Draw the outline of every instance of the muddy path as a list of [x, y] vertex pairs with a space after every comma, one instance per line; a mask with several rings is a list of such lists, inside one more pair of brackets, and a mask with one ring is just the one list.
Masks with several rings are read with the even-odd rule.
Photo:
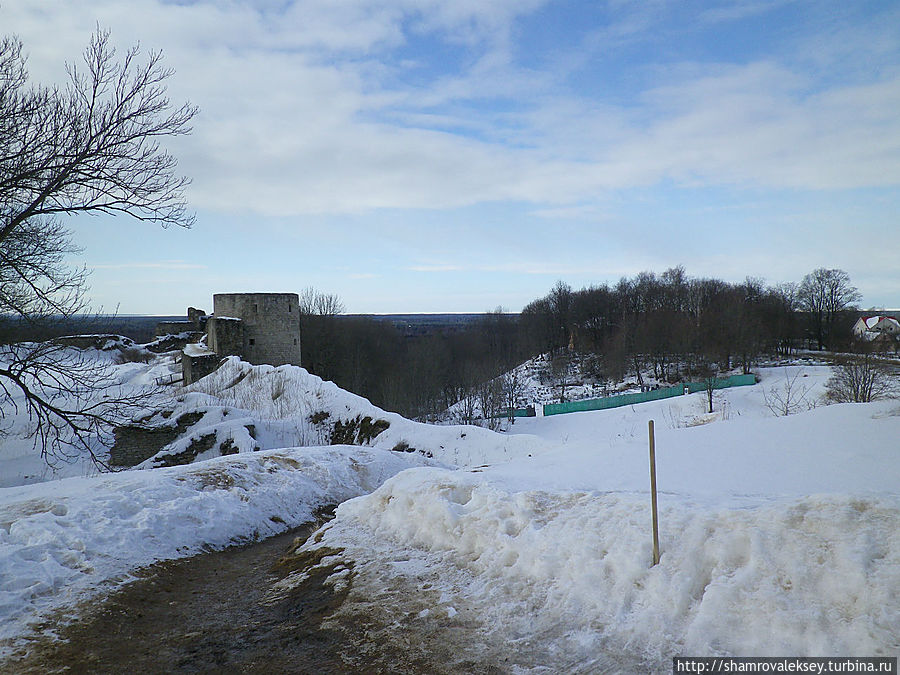
[[[258, 543], [156, 564], [135, 573], [139, 578], [102, 599], [69, 608], [42, 623], [42, 631], [5, 660], [0, 660], [0, 673], [31, 675], [58, 673], [122, 674], [243, 673], [353, 674], [392, 673], [442, 675], [492, 675], [528, 672], [537, 674], [610, 672], [615, 673], [648, 672], [640, 663], [615, 654], [597, 653], [596, 659], [572, 661], [552, 651], [553, 636], [536, 636], [509, 644], [490, 639], [491, 630], [456, 601], [460, 611], [451, 615], [434, 612], [423, 618], [422, 608], [440, 605], [428, 583], [412, 584], [394, 577], [379, 578], [379, 585], [361, 594], [354, 581], [342, 587], [325, 581], [341, 566], [356, 567], [332, 548], [295, 549], [319, 527], [312, 524]], [[292, 574], [295, 581], [278, 587], [278, 582]], [[357, 571], [347, 568], [352, 579]]]
[[320, 628], [321, 620], [339, 606], [342, 600], [324, 580], [328, 571], [313, 569], [305, 584], [274, 600], [266, 595], [271, 586], [290, 571], [277, 561], [316, 528], [310, 525], [259, 543], [200, 555], [188, 559], [159, 563], [141, 571], [138, 579], [98, 603], [71, 609], [47, 625], [63, 639], [37, 638], [26, 649], [0, 665], [3, 673], [205, 673], [334, 673], [363, 672], [344, 662], [340, 655], [345, 632]]

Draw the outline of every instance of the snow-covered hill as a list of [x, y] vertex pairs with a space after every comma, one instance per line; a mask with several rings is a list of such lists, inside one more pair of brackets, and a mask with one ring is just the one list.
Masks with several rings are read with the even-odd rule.
[[9, 648], [9, 639], [28, 634], [30, 625], [49, 612], [104, 593], [129, 580], [133, 571], [154, 561], [179, 558], [241, 542], [256, 540], [314, 520], [317, 509], [372, 491], [389, 476], [426, 461], [416, 455], [359, 447], [335, 446], [324, 448], [290, 448], [215, 458], [185, 466], [120, 472], [85, 478], [69, 478], [0, 490], [0, 655]]
[[[144, 465], [149, 467], [160, 461], [162, 456], [180, 453], [200, 436], [216, 433], [219, 448], [223, 439], [233, 438], [235, 450], [243, 451], [294, 446], [317, 446], [336, 442], [356, 444], [418, 454], [457, 466], [474, 466], [526, 456], [540, 451], [543, 444], [536, 438], [525, 435], [501, 436], [476, 426], [436, 426], [410, 421], [397, 414], [384, 411], [364, 399], [316, 376], [297, 366], [254, 366], [230, 356], [215, 372], [186, 389], [177, 402], [169, 419], [176, 419], [183, 414], [200, 411], [205, 415], [187, 434]], [[254, 426], [254, 439], [242, 431], [248, 425]], [[200, 459], [210, 456], [201, 454]]]

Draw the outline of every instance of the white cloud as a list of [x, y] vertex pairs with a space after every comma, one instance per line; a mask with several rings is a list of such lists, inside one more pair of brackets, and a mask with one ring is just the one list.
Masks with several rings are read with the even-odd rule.
[[[656, 73], [660, 84], [627, 104], [584, 97], [558, 84], [552, 71], [522, 69], [514, 63], [508, 44], [516, 18], [544, 4], [540, 1], [457, 1], [301, 0], [275, 12], [268, 3], [165, 4], [153, 1], [74, 3], [60, 1], [0, 8], [0, 17], [24, 38], [35, 75], [58, 76], [62, 61], [77, 55], [98, 19], [123, 46], [140, 39], [147, 47], [162, 47], [176, 73], [169, 86], [174, 100], [188, 99], [201, 107], [193, 135], [174, 146], [184, 172], [195, 179], [189, 195], [194, 208], [285, 216], [318, 213], [354, 213], [381, 208], [447, 208], [504, 200], [549, 204], [548, 209], [591, 200], [606, 191], [671, 180], [688, 185], [740, 185], [809, 189], [833, 189], [900, 185], [900, 75], [888, 72], [863, 82], [822, 83], [775, 60], [736, 65], [676, 64]], [[408, 84], [394, 50], [423, 35], [462, 51], [464, 67]], [[611, 3], [613, 20], [606, 29], [620, 36], [636, 36], [653, 25], [655, 9]], [[726, 7], [727, 13], [765, 11], [768, 2]], [[731, 19], [718, 6], [716, 20]]]
[[534, 216], [546, 219], [555, 220], [560, 220], [577, 219], [582, 221], [595, 222], [601, 222], [610, 218], [609, 214], [596, 205], [590, 204], [579, 204], [577, 205], [537, 209], [531, 212]]
[[[900, 185], [900, 120], [895, 111], [900, 109], [900, 76], [868, 84], [839, 86], [821, 92], [808, 93], [809, 83], [772, 64], [751, 64], [717, 75], [702, 77], [650, 92], [646, 99], [659, 116], [642, 134], [618, 149], [618, 158], [626, 167], [689, 182], [714, 183], [739, 183], [780, 188], [840, 189]], [[634, 158], [654, 158], [634, 164]]]
[[710, 6], [701, 11], [698, 18], [703, 22], [714, 23], [739, 20], [759, 15], [792, 3], [796, 0], [739, 0], [734, 2]]

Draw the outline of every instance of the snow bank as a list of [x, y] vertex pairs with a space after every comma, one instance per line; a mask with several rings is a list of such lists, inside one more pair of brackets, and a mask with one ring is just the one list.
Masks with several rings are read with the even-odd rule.
[[[900, 500], [815, 496], [746, 509], [709, 509], [687, 504], [669, 505], [662, 509], [661, 563], [651, 568], [648, 503], [642, 495], [590, 493], [510, 492], [470, 474], [423, 468], [398, 475], [371, 495], [343, 504], [318, 546], [342, 548], [354, 567], [353, 595], [360, 601], [387, 584], [385, 576], [405, 581], [409, 598], [400, 613], [464, 613], [463, 620], [477, 623], [486, 643], [507, 644], [510, 654], [542, 640], [546, 651], [529, 667], [594, 664], [596, 655], [611, 651], [630, 654], [652, 669], [667, 670], [672, 654], [891, 655], [900, 648]], [[429, 604], [419, 592], [423, 579], [442, 596]], [[400, 550], [409, 560], [403, 565], [384, 563], [401, 559]]]
[[[128, 339], [118, 336], [101, 335], [60, 338], [77, 344], [57, 347], [47, 357], [64, 364], [74, 364], [76, 368], [93, 368], [103, 385], [83, 401], [85, 405], [101, 403], [111, 390], [114, 397], [139, 392], [156, 392], [159, 396], [145, 401], [150, 407], [158, 401], [161, 405], [170, 393], [155, 386], [156, 379], [168, 377], [178, 365], [174, 361], [174, 355], [154, 355]], [[40, 456], [40, 448], [36, 447], [34, 420], [29, 417], [22, 392], [12, 386], [0, 419], [0, 488], [22, 485], [63, 478], [95, 475], [97, 470], [89, 456], [85, 455], [69, 461], [57, 461], [51, 466]], [[93, 449], [101, 459], [108, 459], [108, 448], [103, 447], [94, 438]], [[9, 349], [26, 350], [43, 347], [31, 343], [9, 346]], [[136, 360], [126, 360], [131, 351]], [[148, 412], [135, 410], [135, 414]], [[5, 356], [0, 352], [0, 362]]]
[[[565, 440], [543, 455], [477, 470], [416, 469], [399, 474], [370, 495], [343, 504], [318, 545], [341, 549], [354, 573], [351, 604], [364, 605], [384, 587], [400, 588], [398, 613], [428, 621], [438, 616], [473, 628], [466, 634], [485, 636], [460, 649], [485, 650], [491, 660], [506, 659], [530, 672], [588, 672], [635, 669], [667, 672], [673, 655], [890, 655], [900, 650], [900, 490], [897, 480], [900, 403], [834, 405], [787, 418], [742, 417], [698, 427], [664, 429], [657, 437], [662, 560], [652, 569], [645, 424], [634, 420], [638, 437], [613, 437], [604, 425], [612, 410], [563, 416], [569, 423]], [[622, 667], [623, 653], [636, 660]]]
[[102, 591], [104, 583], [126, 581], [130, 571], [158, 560], [183, 557], [208, 549], [269, 536], [314, 519], [314, 512], [323, 505], [334, 504], [371, 491], [394, 473], [423, 462], [412, 456], [365, 448], [331, 447], [303, 449], [297, 448], [224, 457], [193, 465], [146, 471], [130, 471], [93, 478], [75, 478], [2, 490], [0, 509], [0, 627], [0, 640], [19, 635], [44, 612]]
[[490, 468], [487, 473], [514, 489], [647, 491], [648, 480], [648, 420], [657, 417], [656, 434], [658, 480], [661, 500], [687, 498], [714, 506], [755, 504], [774, 497], [800, 497], [817, 493], [868, 495], [896, 494], [900, 488], [898, 477], [900, 425], [900, 401], [831, 405], [788, 417], [760, 418], [748, 413], [728, 420], [694, 427], [673, 427], [658, 424], [665, 401], [616, 410], [579, 413], [544, 419], [545, 425], [522, 425], [534, 434], [542, 435], [555, 449], [524, 461]]
[[[763, 370], [761, 385], [716, 393], [716, 413], [706, 414], [704, 393], [613, 410], [518, 420], [507, 435], [467, 426], [431, 426], [407, 421], [294, 366], [252, 366], [230, 357], [219, 370], [182, 392], [170, 420], [191, 411], [203, 414], [169, 450], [182, 452], [194, 438], [215, 433], [219, 445], [230, 439], [240, 453], [173, 468], [138, 471], [0, 490], [0, 640], [20, 635], [44, 613], [125, 580], [136, 566], [275, 533], [310, 519], [319, 505], [344, 501], [319, 541], [304, 546], [340, 549], [347, 563], [332, 582], [351, 586], [341, 612], [381, 613], [385, 630], [431, 625], [444, 653], [468, 654], [524, 672], [670, 671], [672, 655], [891, 655], [900, 651], [900, 493], [898, 482], [900, 405], [897, 401], [820, 407], [787, 417], [776, 417], [763, 395], [795, 375], [805, 397], [798, 409], [813, 408], [831, 369], [816, 366]], [[650, 568], [647, 420], [656, 420], [662, 560]], [[334, 423], [366, 418], [388, 422], [388, 428], [363, 441], [372, 447], [275, 448], [329, 442]], [[139, 386], [166, 363], [119, 365], [122, 381]], [[387, 639], [373, 623], [365, 640]]]

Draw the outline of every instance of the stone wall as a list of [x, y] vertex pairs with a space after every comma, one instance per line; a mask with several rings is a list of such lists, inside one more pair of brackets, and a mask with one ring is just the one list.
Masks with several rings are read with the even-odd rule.
[[188, 385], [208, 375], [217, 369], [221, 361], [221, 357], [217, 354], [211, 353], [192, 355], [185, 351], [182, 356], [182, 379], [184, 385]]
[[188, 307], [187, 314], [188, 321], [192, 323], [196, 326], [195, 330], [204, 330], [208, 318], [204, 310], [192, 307]]
[[202, 418], [204, 413], [199, 411], [182, 414], [174, 423], [163, 426], [150, 428], [136, 425], [131, 425], [115, 428], [114, 433], [115, 441], [110, 453], [110, 465], [114, 467], [127, 467], [134, 466], [148, 459], [156, 454], [165, 446], [172, 442]]
[[162, 337], [168, 335], [175, 335], [186, 332], [193, 331], [205, 331], [207, 318], [206, 314], [204, 310], [191, 307], [187, 308], [187, 320], [161, 322], [157, 324], [155, 332], [156, 337]]
[[[249, 293], [245, 294], [214, 294], [214, 319], [217, 323], [222, 316], [240, 319], [243, 326], [242, 358], [252, 364], [268, 364], [273, 365], [300, 364], [300, 337], [299, 296], [294, 293]], [[210, 342], [210, 348], [223, 355], [219, 350], [215, 346]]]
[[210, 350], [222, 357], [233, 355], [244, 357], [244, 325], [241, 319], [228, 316], [212, 316], [207, 323], [208, 336], [207, 345]]
[[166, 322], [160, 322], [156, 325], [155, 334], [157, 338], [169, 335], [177, 335], [179, 334], [197, 330], [195, 323], [188, 321], [168, 321]]
[[179, 431], [173, 427], [165, 427], [153, 429], [148, 429], [134, 426], [116, 428], [115, 433], [115, 443], [110, 453], [110, 466], [117, 467], [129, 467], [134, 466], [148, 459], [160, 451], [163, 447], [177, 438]]
[[188, 344], [199, 342], [205, 333], [195, 331], [176, 334], [169, 334], [156, 339], [155, 341], [143, 346], [149, 351], [155, 353], [162, 353], [182, 349]]

